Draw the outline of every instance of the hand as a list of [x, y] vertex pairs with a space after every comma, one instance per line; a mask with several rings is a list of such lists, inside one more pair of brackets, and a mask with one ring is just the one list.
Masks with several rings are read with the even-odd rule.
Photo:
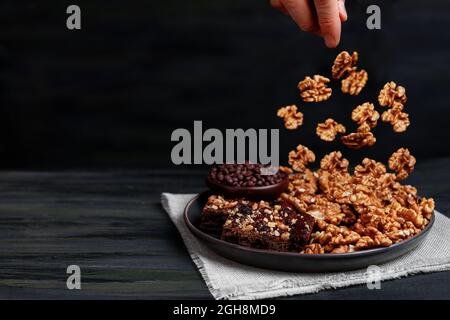
[[271, 0], [271, 5], [275, 8], [290, 15], [291, 17], [303, 31], [314, 33], [324, 38], [325, 43], [327, 47], [332, 48], [336, 47], [339, 44], [341, 32], [341, 23], [347, 21], [347, 15], [345, 7], [345, 0]]

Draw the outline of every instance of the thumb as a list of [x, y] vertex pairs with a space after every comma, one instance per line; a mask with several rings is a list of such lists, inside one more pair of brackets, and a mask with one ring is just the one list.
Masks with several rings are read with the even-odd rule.
[[330, 48], [334, 48], [339, 44], [341, 31], [341, 24], [338, 6], [338, 1], [334, 0], [314, 0], [315, 5], [318, 17], [318, 20], [320, 28], [320, 32], [324, 38], [326, 46]]

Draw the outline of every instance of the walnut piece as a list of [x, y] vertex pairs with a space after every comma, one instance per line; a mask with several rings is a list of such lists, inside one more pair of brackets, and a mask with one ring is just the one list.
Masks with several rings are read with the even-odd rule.
[[347, 159], [343, 158], [341, 152], [337, 151], [334, 151], [323, 157], [320, 163], [320, 170], [317, 171], [319, 177], [318, 181], [319, 189], [334, 201], [338, 203], [344, 203], [338, 200], [342, 198], [342, 194], [347, 191], [346, 184], [350, 176], [348, 173], [348, 167], [349, 163]]
[[337, 133], [341, 133], [342, 135], [346, 131], [345, 127], [334, 120], [330, 118], [328, 118], [324, 123], [320, 123], [318, 124], [316, 129], [316, 133], [322, 140], [330, 142], [331, 141], [335, 140]]
[[433, 212], [435, 206], [434, 199], [430, 198], [430, 199], [423, 197], [420, 202], [419, 207], [423, 215], [426, 219], [431, 219], [431, 216]]
[[278, 117], [283, 118], [285, 124], [285, 128], [291, 130], [297, 129], [299, 127], [303, 124], [303, 115], [300, 111], [299, 113], [296, 105], [292, 105], [284, 107], [283, 107], [278, 110], [277, 115]]
[[307, 254], [324, 254], [325, 252], [325, 251], [319, 243], [314, 243], [312, 244], [306, 245], [303, 250], [302, 253]]
[[407, 100], [406, 92], [405, 88], [401, 86], [397, 86], [395, 82], [392, 81], [385, 84], [381, 90], [378, 97], [379, 105], [387, 107], [397, 107], [402, 109]]
[[415, 210], [407, 208], [401, 208], [397, 213], [398, 216], [403, 218], [407, 221], [409, 221], [413, 223], [416, 228], [421, 228], [425, 222], [425, 220], [421, 212], [416, 212]]
[[298, 172], [303, 172], [306, 170], [306, 166], [310, 163], [313, 163], [315, 160], [315, 154], [310, 150], [306, 147], [301, 144], [296, 147], [296, 150], [290, 151], [289, 155], [289, 159], [288, 163], [292, 166], [293, 170], [297, 171]]
[[289, 185], [288, 190], [291, 192], [295, 192], [302, 193], [302, 192], [310, 194], [315, 194], [318, 188], [318, 179], [314, 173], [311, 170], [307, 169], [303, 173], [289, 174]]
[[365, 124], [366, 125], [370, 128], [371, 128], [375, 127], [380, 116], [380, 114], [374, 109], [374, 105], [372, 103], [366, 102], [365, 102], [354, 109], [351, 116], [353, 121], [354, 121], [360, 126]]
[[366, 71], [362, 69], [361, 71], [352, 70], [345, 80], [344, 78], [341, 82], [341, 91], [344, 93], [352, 95], [359, 95], [359, 94], [366, 84], [368, 80], [368, 75]]
[[356, 166], [354, 171], [354, 175], [357, 176], [363, 176], [368, 175], [375, 178], [379, 178], [380, 177], [386, 173], [386, 168], [384, 164], [368, 158], [364, 158], [361, 164]]
[[358, 61], [358, 54], [357, 52], [353, 52], [352, 56], [346, 51], [342, 51], [344, 52], [339, 53], [335, 59], [334, 63], [332, 67], [332, 75], [334, 79], [339, 79], [343, 77], [347, 72], [351, 72]]
[[314, 233], [311, 237], [312, 243], [316, 243], [320, 244], [323, 248], [325, 252], [339, 253], [350, 252], [354, 250], [354, 245], [362, 238], [359, 234], [351, 230], [345, 226], [337, 226], [331, 223], [330, 223], [321, 231]]
[[416, 160], [414, 156], [412, 156], [407, 148], [401, 148], [394, 152], [391, 156], [388, 161], [389, 167], [392, 170], [396, 172], [396, 176], [398, 180], [402, 180], [406, 179], [413, 170], [416, 163]]
[[376, 139], [374, 136], [366, 126], [360, 126], [357, 131], [358, 132], [348, 134], [348, 135], [340, 137], [343, 144], [352, 149], [359, 149], [365, 146], [371, 146], [376, 143]]
[[330, 81], [329, 79], [323, 76], [319, 75], [314, 75], [313, 78], [307, 76], [305, 79], [299, 82], [298, 87], [301, 93], [300, 94], [301, 98], [306, 102], [319, 102], [327, 100], [331, 96], [332, 92], [331, 88], [327, 87], [327, 85]]
[[354, 245], [342, 245], [333, 249], [333, 250], [330, 252], [335, 254], [338, 253], [345, 253], [354, 252], [355, 250]]
[[384, 112], [383, 111], [382, 118], [381, 116], [383, 122], [387, 122], [391, 124], [393, 127], [394, 132], [400, 133], [406, 131], [406, 130], [410, 124], [409, 116], [407, 113], [403, 112], [401, 107], [396, 106], [394, 107], [389, 109]]
[[393, 242], [386, 235], [382, 234], [379, 234], [373, 237], [365, 236], [364, 236], [359, 239], [355, 246], [357, 250], [366, 249], [367, 249], [375, 247], [386, 247], [392, 245]]
[[333, 151], [322, 158], [320, 162], [320, 168], [321, 170], [331, 172], [331, 173], [336, 172], [346, 173], [348, 169], [349, 163], [347, 159], [343, 158], [342, 153], [339, 151]]

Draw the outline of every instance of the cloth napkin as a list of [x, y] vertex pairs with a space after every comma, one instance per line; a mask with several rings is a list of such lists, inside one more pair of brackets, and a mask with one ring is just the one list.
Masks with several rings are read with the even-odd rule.
[[[372, 283], [373, 273], [367, 269], [337, 273], [295, 273], [275, 271], [248, 266], [230, 260], [220, 256], [208, 248], [191, 233], [185, 224], [183, 218], [183, 211], [188, 201], [196, 195], [189, 194], [177, 194], [163, 193], [161, 197], [162, 204], [182, 236], [189, 253], [204, 279], [212, 295], [217, 299], [261, 299], [300, 294], [314, 293], [321, 290], [338, 288], [361, 284]], [[399, 258], [380, 266], [379, 277], [380, 281], [398, 278], [420, 273], [426, 273], [450, 270], [450, 219], [436, 211], [435, 222], [424, 242], [414, 250]]]

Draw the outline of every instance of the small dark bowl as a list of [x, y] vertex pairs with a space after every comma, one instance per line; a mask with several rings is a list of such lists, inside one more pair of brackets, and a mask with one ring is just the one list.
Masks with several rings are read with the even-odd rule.
[[214, 193], [221, 194], [225, 196], [235, 198], [239, 198], [244, 197], [250, 199], [273, 199], [277, 197], [282, 193], [287, 190], [289, 183], [289, 177], [286, 173], [286, 177], [280, 182], [276, 184], [267, 186], [253, 187], [234, 187], [222, 184], [216, 182], [211, 180], [209, 176], [206, 179], [206, 184]]
[[388, 247], [384, 247], [339, 254], [302, 254], [290, 252], [281, 252], [257, 249], [250, 248], [227, 242], [201, 231], [198, 227], [203, 207], [210, 193], [205, 192], [192, 199], [187, 205], [184, 212], [184, 219], [187, 226], [192, 233], [201, 241], [211, 249], [220, 255], [235, 261], [245, 264], [268, 269], [293, 272], [331, 272], [344, 271], [365, 268], [371, 265], [379, 265], [399, 257], [415, 249], [425, 239], [432, 227], [435, 219], [434, 213], [429, 223], [420, 233], [408, 239], [392, 245]]

